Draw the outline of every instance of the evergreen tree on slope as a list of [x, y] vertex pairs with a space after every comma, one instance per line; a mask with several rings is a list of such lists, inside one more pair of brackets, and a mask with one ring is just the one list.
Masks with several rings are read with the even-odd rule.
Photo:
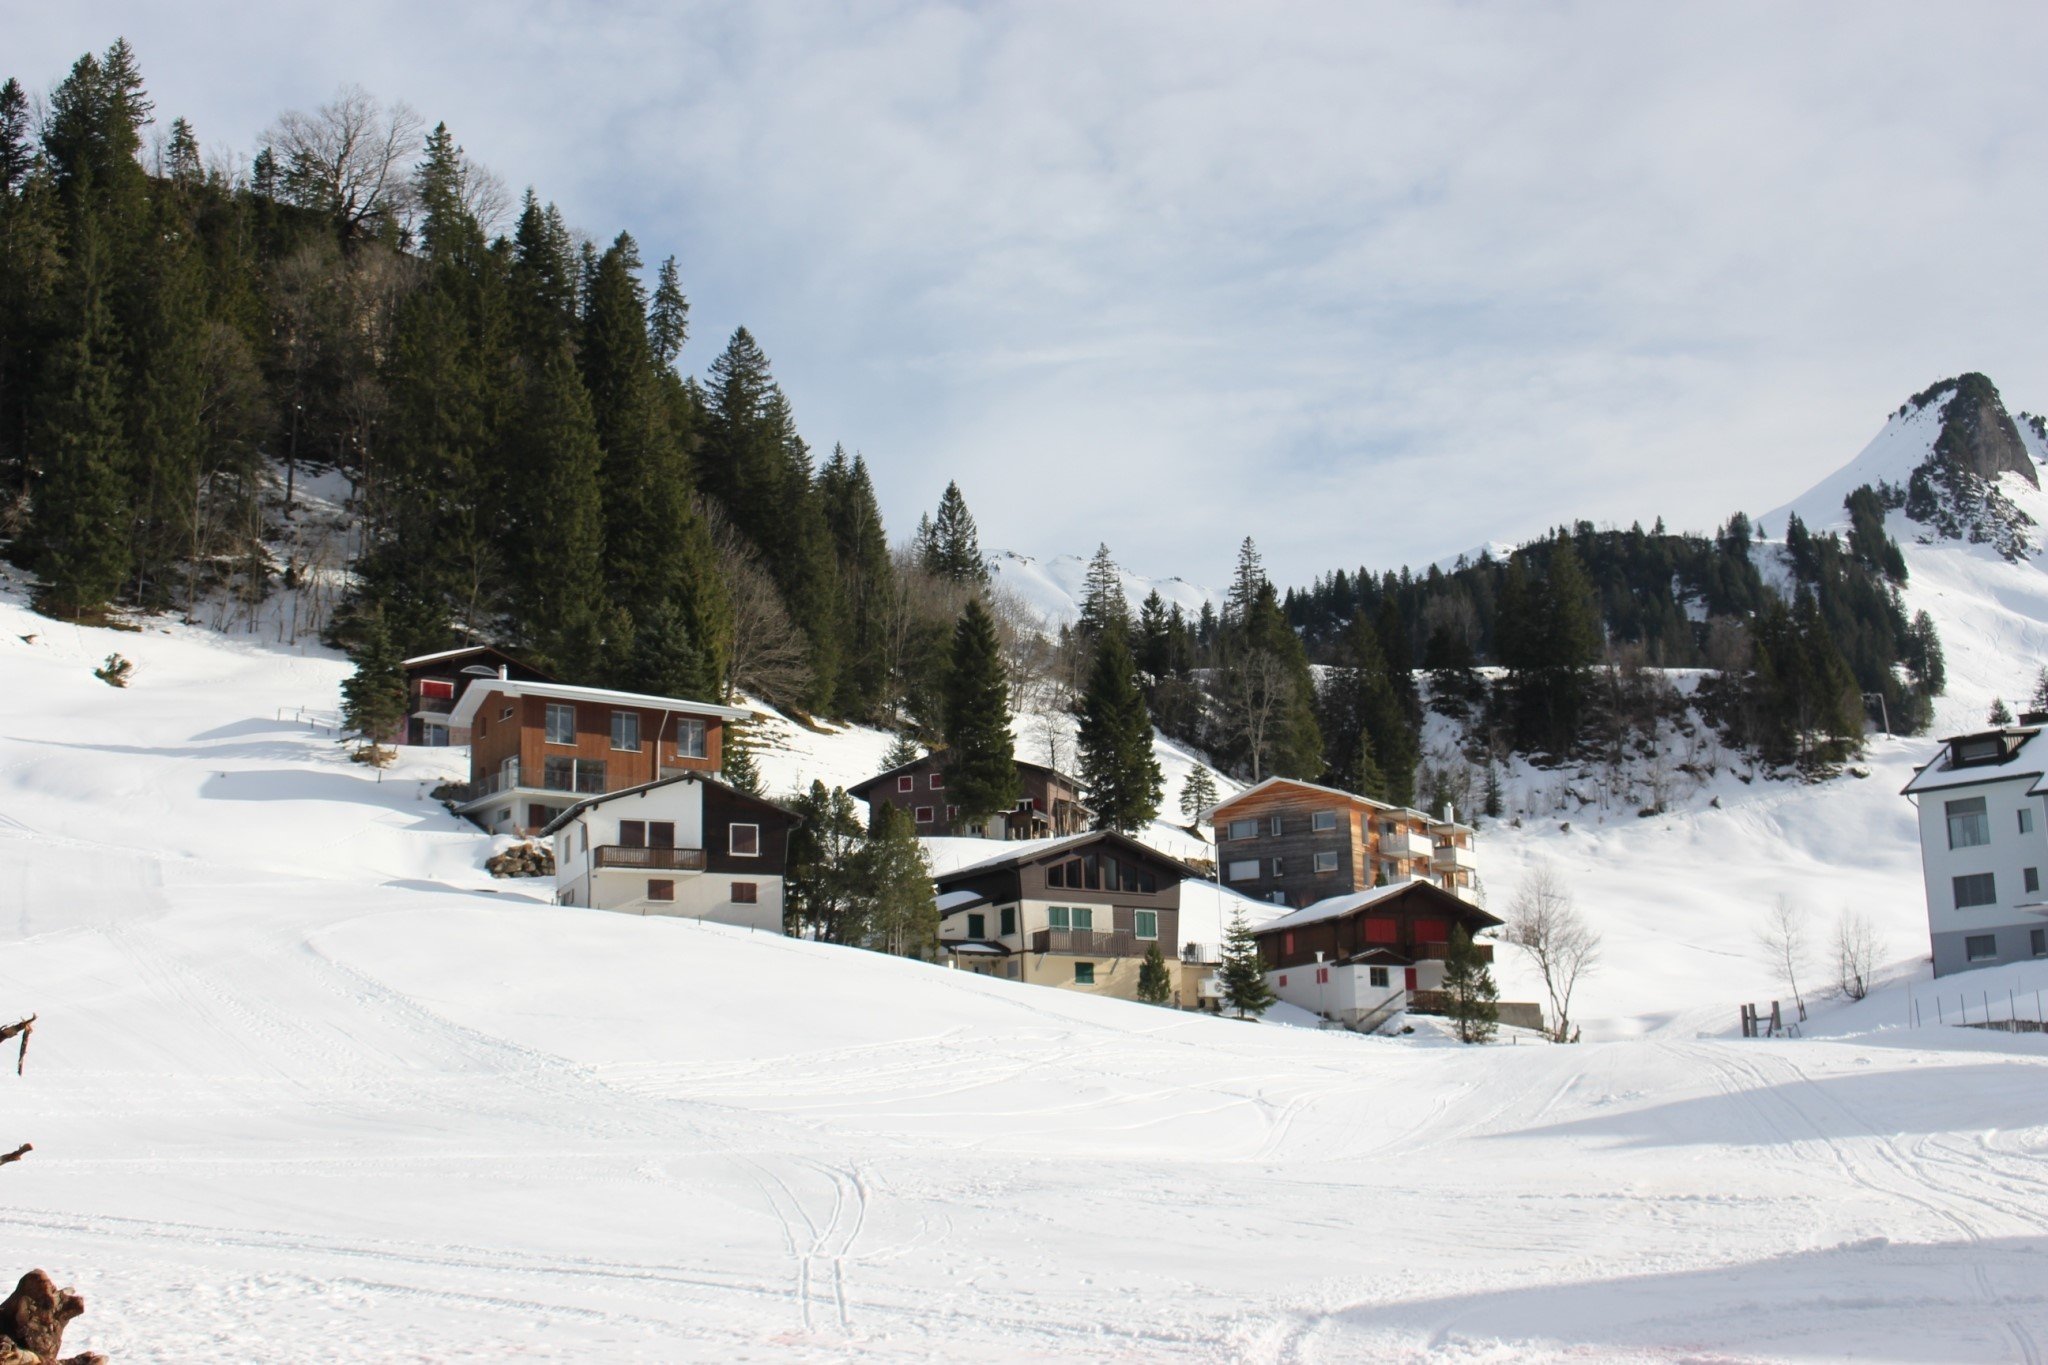
[[962, 825], [980, 825], [1015, 807], [1019, 792], [1008, 698], [1009, 690], [994, 622], [978, 597], [971, 597], [956, 626], [944, 702], [945, 773], [948, 801], [959, 807]]
[[1080, 774], [1090, 804], [1096, 811], [1097, 827], [1130, 834], [1148, 825], [1157, 814], [1163, 778], [1153, 750], [1150, 718], [1123, 627], [1111, 625], [1098, 641], [1091, 679], [1083, 703], [1078, 735]]

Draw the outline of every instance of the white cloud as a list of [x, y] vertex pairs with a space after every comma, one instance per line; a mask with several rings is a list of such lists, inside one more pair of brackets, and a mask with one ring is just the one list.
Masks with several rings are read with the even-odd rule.
[[695, 303], [697, 367], [744, 321], [770, 352], [812, 443], [864, 449], [899, 532], [957, 476], [992, 543], [1047, 553], [1107, 543], [1136, 570], [1220, 580], [1245, 533], [1288, 582], [1337, 565], [1397, 565], [1580, 516], [1706, 526], [1735, 508], [1773, 506], [1850, 457], [1890, 407], [1939, 376], [1982, 368], [2027, 403], [2044, 360], [2038, 234], [2048, 193], [2037, 167], [2048, 20], [2020, 6], [942, 6], [398, 5], [387, 0], [338, 9], [100, 4], [93, 15], [20, 9], [8, 20], [15, 75], [46, 86], [76, 53], [127, 33], [165, 112], [191, 115], [203, 136], [245, 143], [283, 106], [314, 104], [349, 79], [420, 106], [515, 186], [531, 182], [594, 236], [631, 229], [649, 260], [677, 253]]

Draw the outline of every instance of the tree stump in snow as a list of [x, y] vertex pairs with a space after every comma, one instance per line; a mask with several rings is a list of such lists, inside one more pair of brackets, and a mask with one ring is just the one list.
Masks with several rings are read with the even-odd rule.
[[59, 1290], [42, 1270], [34, 1270], [23, 1276], [13, 1293], [0, 1306], [0, 1365], [107, 1365], [105, 1356], [90, 1352], [60, 1359], [63, 1335], [68, 1324], [84, 1311], [84, 1299], [72, 1290]]

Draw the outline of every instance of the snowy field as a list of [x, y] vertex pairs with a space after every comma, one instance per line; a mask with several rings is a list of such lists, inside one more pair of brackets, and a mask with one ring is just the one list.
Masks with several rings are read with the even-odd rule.
[[[42, 1013], [25, 1078], [0, 1077], [0, 1138], [38, 1147], [0, 1177], [11, 1266], [44, 1266], [89, 1297], [71, 1345], [151, 1361], [820, 1360], [2040, 1360], [2048, 1331], [2048, 1047], [2040, 1038], [1904, 1025], [1899, 991], [1817, 1020], [1805, 1041], [1740, 1043], [1667, 1024], [1626, 1042], [1474, 1049], [1191, 1017], [771, 937], [567, 909], [478, 871], [490, 843], [424, 798], [458, 754], [416, 755], [380, 781], [302, 717], [332, 714], [343, 663], [177, 626], [120, 634], [49, 623], [0, 598], [0, 673], [10, 705], [0, 732], [0, 1013]], [[1614, 937], [1611, 999], [1726, 1022], [1763, 974], [1737, 951], [1703, 968], [1680, 937], [1656, 938], [1653, 863], [1641, 904], [1588, 899]], [[1760, 795], [1753, 818], [1716, 810], [1650, 833], [1653, 858], [1693, 860], [1703, 885], [1783, 830]], [[113, 649], [137, 661], [131, 688], [110, 690], [88, 671]]]

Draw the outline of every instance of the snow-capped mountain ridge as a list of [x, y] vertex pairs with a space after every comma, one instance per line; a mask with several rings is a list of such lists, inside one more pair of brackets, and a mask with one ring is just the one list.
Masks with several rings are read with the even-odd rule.
[[[1002, 549], [989, 557], [993, 582], [1023, 603], [1051, 628], [1078, 620], [1091, 558], [1066, 552], [1042, 558]], [[1151, 578], [1120, 568], [1124, 591], [1134, 613], [1154, 590], [1169, 607], [1179, 605], [1190, 618], [1199, 615], [1205, 603], [1220, 607], [1223, 594], [1177, 577]]]

